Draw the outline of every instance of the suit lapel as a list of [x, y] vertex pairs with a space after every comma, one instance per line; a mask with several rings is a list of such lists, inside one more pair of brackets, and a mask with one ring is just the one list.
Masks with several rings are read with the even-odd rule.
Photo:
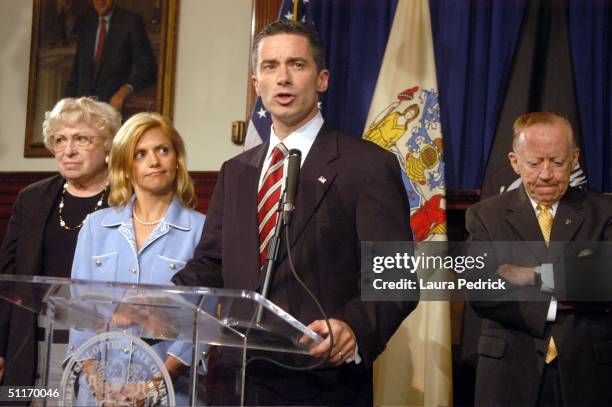
[[42, 251], [42, 246], [44, 242], [44, 233], [49, 216], [52, 216], [58, 196], [61, 191], [64, 180], [62, 177], [58, 176], [41, 192], [40, 197], [46, 197], [37, 201], [34, 205], [36, 209], [28, 212], [29, 233], [31, 245], [32, 260], [30, 270], [25, 271], [29, 275], [41, 274]]
[[337, 132], [329, 130], [325, 124], [324, 124], [316, 138], [301, 169], [300, 178], [296, 199], [296, 208], [290, 234], [291, 246], [295, 245], [301, 234], [316, 210], [319, 206], [323, 198], [335, 180], [337, 172], [329, 163], [338, 157], [338, 141]]
[[509, 198], [509, 202], [507, 210], [506, 220], [520, 237], [522, 241], [531, 242], [542, 242], [542, 244], [527, 244], [528, 248], [535, 255], [537, 259], [543, 262], [546, 257], [546, 247], [543, 241], [543, 236], [539, 226], [535, 212], [527, 195], [522, 185], [518, 190], [514, 191]]
[[108, 31], [106, 34], [106, 38], [104, 41], [104, 47], [102, 50], [102, 56], [100, 59], [100, 65], [97, 69], [96, 74], [96, 81], [100, 75], [108, 58], [112, 51], [113, 44], [118, 44], [121, 37], [122, 39], [121, 30], [123, 30], [123, 25], [121, 19], [121, 10], [116, 7], [110, 20]]
[[244, 276], [247, 289], [256, 290], [259, 286], [260, 275], [259, 271], [259, 241], [257, 207], [257, 197], [259, 180], [265, 156], [269, 145], [269, 141], [259, 148], [253, 156], [247, 161], [243, 171], [238, 180], [240, 195], [246, 197], [246, 199], [238, 199], [237, 206], [237, 213], [240, 218], [239, 224], [244, 225], [245, 241], [244, 247], [245, 267], [246, 270], [251, 270], [251, 265], [256, 263], [255, 272], [245, 272]]
[[97, 18], [93, 18], [90, 24], [87, 25], [85, 29], [83, 41], [83, 46], [82, 50], [83, 54], [80, 58], [83, 68], [87, 75], [85, 75], [90, 86], [88, 86], [89, 89], [93, 88], [94, 79], [94, 60], [95, 56], [94, 51], [96, 38], [98, 27]]
[[[337, 133], [328, 129], [324, 123], [317, 136], [301, 168], [296, 199], [296, 207], [292, 222], [289, 228], [291, 248], [297, 244], [299, 238], [329, 189], [336, 179], [337, 172], [329, 163], [338, 157], [338, 140]], [[281, 264], [287, 253], [283, 238], [281, 244], [276, 267]], [[260, 273], [257, 289], [263, 284], [264, 274]], [[255, 214], [255, 224], [257, 224], [256, 213]], [[258, 170], [261, 171], [261, 163]]]
[[560, 256], [567, 245], [573, 238], [580, 228], [584, 220], [583, 205], [577, 193], [570, 188], [559, 204], [554, 219], [551, 235], [551, 241], [561, 242], [558, 244], [551, 245], [550, 256], [551, 261], [555, 261]]
[[96, 67], [96, 71], [94, 77], [94, 84], [101, 74], [105, 64], [109, 57], [112, 51], [113, 44], [117, 44], [119, 39], [121, 38], [120, 33], [124, 26], [121, 23], [121, 13], [120, 9], [116, 8], [111, 17], [108, 31], [106, 36], [104, 48], [103, 48], [99, 66]]

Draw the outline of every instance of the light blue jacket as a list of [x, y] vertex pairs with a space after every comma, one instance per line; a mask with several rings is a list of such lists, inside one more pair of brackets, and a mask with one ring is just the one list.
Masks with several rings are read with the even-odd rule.
[[[200, 213], [182, 206], [175, 196], [163, 219], [156, 227], [138, 251], [136, 247], [136, 242], [132, 219], [132, 208], [135, 201], [135, 197], [124, 207], [103, 209], [89, 214], [79, 234], [71, 275], [73, 279], [120, 282], [139, 284], [172, 284], [171, 279], [193, 256], [193, 252], [201, 237], [205, 216]], [[164, 341], [153, 346], [163, 361], [169, 353], [186, 364], [191, 365], [191, 344], [180, 341]], [[93, 334], [71, 329], [68, 357]]]

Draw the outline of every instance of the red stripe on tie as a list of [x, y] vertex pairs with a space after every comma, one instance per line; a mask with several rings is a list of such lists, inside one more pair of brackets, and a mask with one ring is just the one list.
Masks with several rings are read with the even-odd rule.
[[284, 173], [284, 160], [289, 153], [283, 144], [279, 143], [273, 150], [269, 167], [265, 175], [263, 183], [258, 192], [257, 198], [259, 239], [260, 267], [264, 264], [268, 253], [269, 245], [269, 241], [276, 225], [278, 214], [276, 213], [281, 195], [282, 181]]

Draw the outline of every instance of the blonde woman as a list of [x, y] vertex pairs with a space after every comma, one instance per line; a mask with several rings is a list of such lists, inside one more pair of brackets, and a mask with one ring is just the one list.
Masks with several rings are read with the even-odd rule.
[[[185, 147], [183, 141], [168, 119], [156, 113], [139, 113], [130, 118], [120, 129], [113, 142], [109, 167], [111, 191], [109, 198], [109, 208], [89, 216], [79, 235], [72, 271], [72, 278], [145, 284], [169, 284], [171, 279], [193, 255], [193, 251], [201, 237], [205, 216], [194, 210], [197, 200], [192, 181], [186, 169]], [[191, 344], [178, 341], [163, 341], [153, 345], [154, 349], [165, 363], [170, 375], [175, 379], [179, 377], [184, 367], [191, 364]], [[79, 402], [85, 404], [103, 398], [96, 384], [97, 374], [97, 360], [85, 361], [84, 368], [87, 376], [85, 385], [89, 387], [89, 392], [79, 391]], [[70, 337], [70, 349], [75, 349], [92, 335], [72, 330]], [[130, 325], [129, 316], [127, 321], [115, 321], [116, 325]], [[176, 388], [178, 404], [181, 392], [179, 384]]]

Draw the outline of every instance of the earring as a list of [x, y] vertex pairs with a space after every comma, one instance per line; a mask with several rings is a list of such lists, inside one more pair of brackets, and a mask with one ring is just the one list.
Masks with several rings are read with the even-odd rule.
[[105, 164], [109, 165], [108, 164], [109, 162], [109, 155], [106, 155], [104, 160]]

